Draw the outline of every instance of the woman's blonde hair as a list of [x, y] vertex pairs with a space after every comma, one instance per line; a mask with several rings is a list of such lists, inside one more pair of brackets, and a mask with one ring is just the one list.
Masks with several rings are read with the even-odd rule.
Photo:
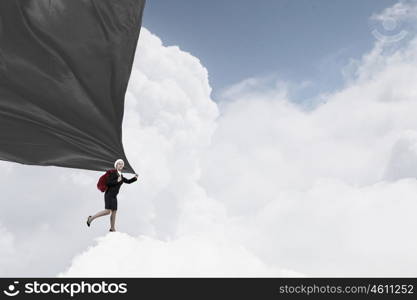
[[123, 163], [125, 162], [121, 159], [117, 159], [114, 164], [114, 168], [118, 168], [116, 167], [118, 162], [123, 162]]

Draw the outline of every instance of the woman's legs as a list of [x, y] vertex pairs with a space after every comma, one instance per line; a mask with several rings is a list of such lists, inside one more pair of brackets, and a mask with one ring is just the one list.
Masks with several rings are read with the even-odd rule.
[[111, 226], [110, 230], [115, 231], [115, 224], [116, 214], [117, 210], [113, 210], [112, 209], [110, 218]]
[[107, 215], [111, 213], [112, 211], [110, 209], [106, 209], [97, 213], [93, 216], [90, 219], [90, 223], [95, 219], [99, 217]]

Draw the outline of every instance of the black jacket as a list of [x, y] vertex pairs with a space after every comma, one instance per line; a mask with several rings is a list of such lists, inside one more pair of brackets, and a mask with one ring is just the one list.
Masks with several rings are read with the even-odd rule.
[[108, 176], [107, 185], [108, 187], [105, 193], [106, 198], [107, 197], [116, 197], [122, 184], [124, 183], [128, 183], [129, 184], [134, 182], [138, 179], [136, 177], [130, 178], [132, 179], [127, 179], [121, 175], [123, 179], [119, 182], [117, 182], [118, 177], [118, 173], [117, 172], [113, 172]]

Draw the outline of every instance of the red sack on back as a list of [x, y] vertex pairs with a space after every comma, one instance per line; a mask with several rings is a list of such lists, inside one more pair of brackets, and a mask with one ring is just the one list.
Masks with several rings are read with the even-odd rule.
[[102, 175], [99, 179], [97, 184], [97, 188], [102, 192], [105, 192], [107, 189], [108, 188], [107, 183], [108, 177], [111, 173], [116, 171], [116, 169], [110, 169], [112, 170], [107, 170], [105, 174]]

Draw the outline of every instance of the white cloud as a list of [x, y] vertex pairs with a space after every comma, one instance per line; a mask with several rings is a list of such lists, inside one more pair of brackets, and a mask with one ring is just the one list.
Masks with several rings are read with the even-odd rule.
[[[374, 49], [363, 57], [354, 71], [354, 76], [341, 91], [321, 96], [325, 101], [308, 112], [285, 96], [285, 90], [261, 89], [256, 85], [263, 80], [254, 79], [235, 86], [223, 94], [228, 101], [221, 104], [221, 113], [216, 131], [202, 161], [202, 186], [210, 197], [226, 205], [227, 215], [235, 218], [236, 235], [248, 249], [267, 262], [315, 276], [415, 276], [417, 264], [417, 242], [412, 238], [417, 221], [412, 215], [417, 209], [415, 198], [417, 186], [416, 173], [417, 159], [415, 148], [417, 129], [417, 89], [415, 85], [417, 78], [417, 40], [404, 41], [396, 48], [388, 48], [377, 41]], [[244, 90], [250, 84], [255, 93]]]
[[9, 270], [7, 268], [9, 265], [11, 260], [15, 263], [16, 263], [16, 259], [14, 255], [14, 236], [9, 232], [0, 224], [0, 276], [7, 276]]
[[413, 0], [401, 0], [392, 6], [388, 7], [381, 12], [373, 14], [371, 17], [372, 20], [384, 21], [390, 19], [394, 19], [398, 21], [408, 20], [415, 21], [415, 18], [417, 18], [417, 4], [416, 6], [417, 1]]
[[96, 245], [85, 252], [75, 257], [70, 268], [66, 272], [58, 274], [58, 277], [224, 277], [236, 277], [261, 276], [265, 277], [282, 276], [302, 276], [299, 274], [288, 271], [282, 271], [266, 264], [239, 245], [235, 245], [226, 240], [216, 239], [208, 239], [204, 237], [187, 235], [170, 241], [163, 241], [145, 236], [133, 237], [123, 233], [110, 233], [105, 236], [98, 238]]

